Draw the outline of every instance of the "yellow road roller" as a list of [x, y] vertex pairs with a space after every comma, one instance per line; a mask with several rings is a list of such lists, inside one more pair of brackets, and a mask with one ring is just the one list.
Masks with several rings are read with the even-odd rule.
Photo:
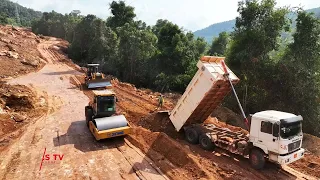
[[131, 132], [131, 128], [127, 120], [124, 115], [116, 115], [116, 101], [117, 101], [115, 92], [110, 89], [104, 89], [102, 90], [93, 90], [94, 97], [85, 108], [86, 123], [89, 129], [94, 136], [96, 140], [98, 140], [115, 137], [119, 136], [123, 136]]

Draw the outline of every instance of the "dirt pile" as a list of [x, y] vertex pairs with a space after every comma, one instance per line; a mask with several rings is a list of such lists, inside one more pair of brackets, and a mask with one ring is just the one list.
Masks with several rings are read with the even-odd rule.
[[246, 126], [244, 122], [242, 117], [238, 114], [235, 113], [231, 110], [227, 108], [222, 106], [218, 106], [213, 112], [211, 115], [213, 117], [215, 117], [219, 119], [219, 121], [224, 122], [231, 125], [243, 128], [246, 128]]
[[0, 67], [2, 67], [0, 70], [0, 78], [6, 78], [15, 77], [21, 75], [26, 74], [30, 72], [35, 71], [42, 67], [44, 64], [42, 61], [40, 54], [35, 47], [43, 40], [41, 38], [32, 33], [30, 29], [20, 28], [13, 28], [10, 26], [0, 26]]
[[308, 174], [310, 174], [316, 177], [320, 178], [320, 138], [308, 134], [304, 134], [303, 142], [302, 147], [305, 148], [306, 151], [305, 156], [304, 158], [289, 165], [291, 167], [301, 172]]
[[16, 85], [12, 86], [1, 82], [0, 85], [0, 150], [6, 147], [9, 143], [9, 142], [17, 137], [22, 133], [21, 128], [28, 124], [34, 119], [46, 113], [47, 109], [47, 104], [46, 97], [42, 96], [38, 96], [34, 91], [29, 88], [25, 86], [20, 85]]
[[304, 158], [301, 159], [289, 165], [291, 167], [303, 173], [308, 174], [314, 176], [318, 178], [320, 178], [320, 157], [309, 153], [306, 153]]
[[[157, 132], [152, 132], [141, 127], [133, 128], [133, 133], [129, 135], [128, 140], [130, 140], [134, 145], [138, 147], [161, 168], [161, 169], [165, 174], [173, 179], [221, 179], [218, 175], [217, 170], [212, 173], [212, 163], [210, 162], [204, 161], [193, 155], [191, 151], [174, 140], [165, 134]], [[202, 167], [204, 166], [211, 168], [211, 172]]]
[[[127, 93], [132, 96], [134, 96], [138, 98], [141, 98], [145, 103], [154, 105], [156, 107], [158, 104], [158, 96], [161, 94], [158, 92], [153, 92], [152, 90], [143, 88], [141, 89], [137, 88], [133, 85], [128, 83], [120, 82], [117, 78], [113, 78], [113, 79], [111, 82], [113, 86], [120, 88]], [[179, 99], [180, 95], [176, 93], [166, 93], [162, 95], [164, 95], [165, 103], [163, 107], [163, 110], [171, 110], [174, 106], [175, 102]]]

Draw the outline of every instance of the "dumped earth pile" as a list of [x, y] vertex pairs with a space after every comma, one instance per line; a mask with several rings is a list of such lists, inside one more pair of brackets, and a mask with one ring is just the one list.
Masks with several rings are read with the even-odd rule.
[[304, 134], [303, 143], [302, 147], [306, 149], [305, 157], [302, 159], [289, 165], [291, 167], [301, 172], [308, 174], [310, 174], [316, 177], [320, 178], [320, 138], [308, 134]]
[[40, 43], [43, 39], [37, 36], [31, 32], [31, 30], [21, 28], [17, 28], [9, 26], [0, 26], [0, 67], [2, 67], [0, 70], [0, 78], [7, 78], [16, 77], [40, 69], [44, 64], [40, 54], [35, 47]]
[[20, 135], [23, 131], [20, 129], [29, 123], [36, 118], [37, 118], [46, 113], [47, 107], [46, 97], [42, 96], [39, 96], [33, 91], [29, 88], [25, 86], [19, 85], [10, 85], [3, 83], [5, 82], [0, 82], [0, 150], [6, 147], [7, 144], [9, 144], [9, 141]]
[[146, 129], [139, 127], [133, 129], [133, 132], [128, 138], [133, 144], [141, 149], [147, 156], [153, 160], [156, 164], [165, 174], [173, 179], [222, 179], [217, 175], [218, 168], [213, 166], [211, 162], [196, 156], [188, 149], [177, 142], [164, 133], [158, 132], [152, 132]]
[[231, 110], [225, 107], [219, 106], [213, 111], [214, 112], [210, 115], [213, 117], [215, 117], [217, 118], [221, 121], [234, 126], [240, 127], [245, 129], [246, 127], [245, 122], [244, 124], [243, 118], [239, 115], [235, 113]]

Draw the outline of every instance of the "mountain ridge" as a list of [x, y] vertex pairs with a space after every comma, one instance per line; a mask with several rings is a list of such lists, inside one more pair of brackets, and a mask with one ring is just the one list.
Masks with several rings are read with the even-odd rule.
[[[211, 43], [214, 37], [218, 37], [219, 33], [223, 32], [224, 31], [228, 32], [232, 32], [236, 22], [236, 19], [232, 19], [232, 20], [225, 21], [217, 23], [212, 24], [209, 26], [208, 26], [205, 28], [198, 30], [193, 33], [196, 37], [203, 37], [209, 43]], [[310, 12], [311, 12], [320, 17], [320, 7], [318, 7], [316, 8], [308, 9], [305, 11]], [[293, 26], [295, 26], [295, 22], [294, 22], [297, 16], [298, 15], [294, 12], [288, 13], [288, 17], [293, 20]]]

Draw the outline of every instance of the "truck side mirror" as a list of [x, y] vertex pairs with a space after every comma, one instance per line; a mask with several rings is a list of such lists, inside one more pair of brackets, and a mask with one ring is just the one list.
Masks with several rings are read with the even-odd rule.
[[274, 123], [273, 126], [273, 136], [275, 137], [279, 137], [279, 129], [280, 127], [278, 123]]

